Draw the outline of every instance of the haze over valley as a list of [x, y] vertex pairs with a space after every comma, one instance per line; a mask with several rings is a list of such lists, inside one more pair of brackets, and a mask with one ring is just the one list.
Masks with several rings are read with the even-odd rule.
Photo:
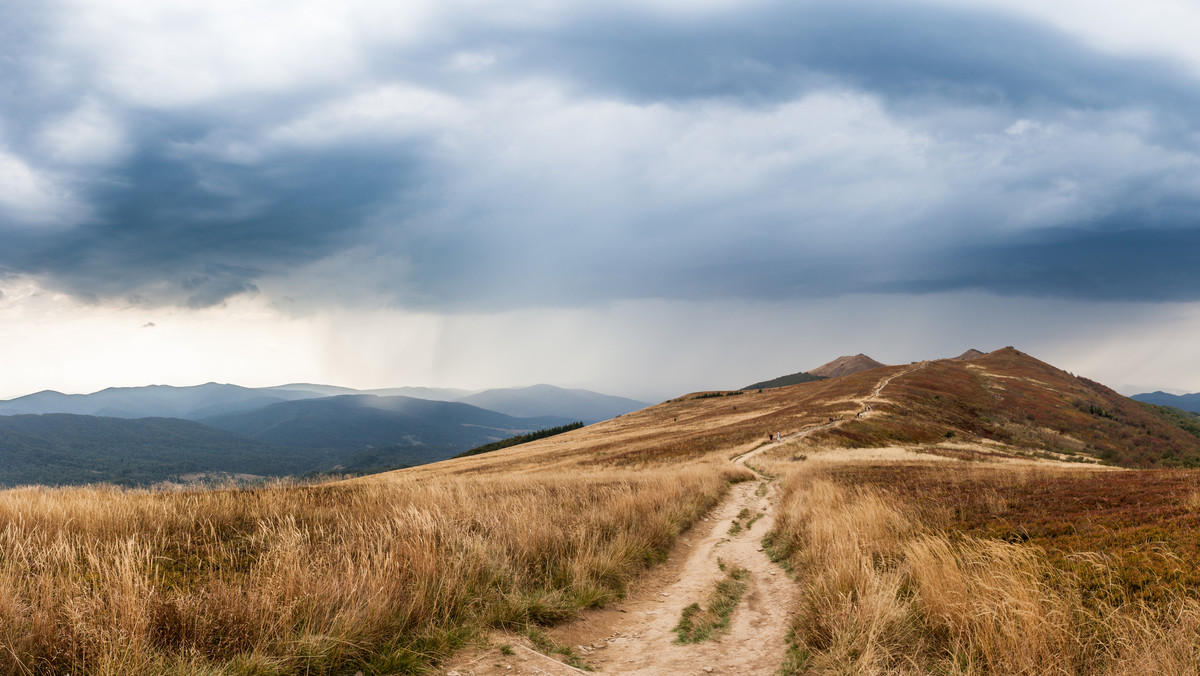
[[[547, 385], [479, 392], [409, 387], [366, 392], [307, 383], [257, 389], [212, 383], [190, 387], [109, 388], [86, 396], [41, 392], [0, 403], [0, 485], [113, 483], [139, 487], [169, 481], [218, 480], [238, 476], [244, 479], [378, 471], [442, 460], [475, 447], [517, 435], [578, 421], [592, 423], [644, 407], [645, 403], [581, 390], [568, 390]], [[466, 402], [487, 403], [488, 410]]]

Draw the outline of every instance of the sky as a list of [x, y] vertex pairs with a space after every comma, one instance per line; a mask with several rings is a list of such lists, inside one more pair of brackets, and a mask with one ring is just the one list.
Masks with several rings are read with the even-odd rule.
[[90, 392], [109, 386], [229, 382], [258, 387], [302, 380], [365, 388], [415, 385], [484, 388], [545, 382], [656, 401], [693, 390], [737, 387], [860, 352], [892, 364], [1010, 346], [1124, 391], [1200, 391], [1200, 46], [1200, 6], [1184, 0], [1058, 0], [761, 0], [265, 1], [18, 0], [0, 5], [0, 399], [37, 391]]

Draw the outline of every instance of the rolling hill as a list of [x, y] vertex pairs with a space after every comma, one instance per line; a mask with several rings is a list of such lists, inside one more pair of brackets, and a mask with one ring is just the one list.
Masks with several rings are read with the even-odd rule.
[[[876, 407], [884, 414], [867, 420], [854, 420], [816, 438], [854, 446], [882, 446], [894, 444], [929, 444], [948, 439], [981, 441], [1069, 456], [1083, 455], [1130, 467], [1177, 466], [1200, 467], [1200, 440], [1166, 412], [1123, 396], [1101, 384], [1068, 373], [1009, 347], [966, 361], [951, 359], [928, 362], [891, 383], [888, 401]], [[875, 373], [856, 376], [874, 379]], [[888, 367], [900, 372], [909, 367]]]
[[807, 372], [813, 375], [828, 378], [850, 375], [886, 366], [864, 354], [859, 354], [851, 356], [842, 356]]

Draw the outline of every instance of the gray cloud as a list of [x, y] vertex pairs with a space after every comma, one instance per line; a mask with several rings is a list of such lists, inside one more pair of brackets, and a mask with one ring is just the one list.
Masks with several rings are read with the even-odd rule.
[[115, 56], [63, 39], [66, 14], [5, 8], [0, 91], [0, 168], [25, 179], [0, 192], [0, 273], [37, 275], [49, 285], [80, 296], [206, 307], [240, 294], [297, 283], [318, 303], [368, 291], [405, 305], [460, 309], [576, 304], [638, 298], [779, 300], [863, 292], [904, 293], [977, 289], [1007, 294], [1097, 299], [1186, 300], [1200, 298], [1198, 242], [1200, 83], [1177, 62], [1099, 52], [1050, 28], [1004, 15], [907, 3], [772, 3], [690, 16], [615, 8], [578, 9], [536, 24], [441, 18], [418, 39], [384, 39], [368, 31], [327, 69], [301, 48], [262, 56], [266, 65], [233, 62], [212, 45], [179, 45], [186, 74], [212, 72], [212, 81], [132, 68], [137, 52]]

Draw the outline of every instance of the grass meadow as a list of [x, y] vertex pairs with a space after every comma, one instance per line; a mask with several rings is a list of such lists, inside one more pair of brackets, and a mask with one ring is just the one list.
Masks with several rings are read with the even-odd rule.
[[784, 495], [769, 549], [792, 572], [803, 589], [803, 601], [795, 616], [792, 647], [782, 674], [1194, 674], [1200, 671], [1200, 609], [1196, 581], [1200, 524], [1194, 472], [1094, 471], [980, 463], [864, 464], [767, 464], [783, 477]]
[[410, 478], [403, 475], [325, 486], [287, 486], [187, 493], [153, 493], [101, 488], [8, 490], [0, 496], [0, 674], [250, 674], [403, 673], [420, 671], [487, 628], [526, 626], [560, 619], [619, 598], [628, 581], [648, 564], [662, 558], [678, 534], [712, 507], [740, 473], [730, 467], [702, 463], [654, 470], [600, 470], [518, 476]]

